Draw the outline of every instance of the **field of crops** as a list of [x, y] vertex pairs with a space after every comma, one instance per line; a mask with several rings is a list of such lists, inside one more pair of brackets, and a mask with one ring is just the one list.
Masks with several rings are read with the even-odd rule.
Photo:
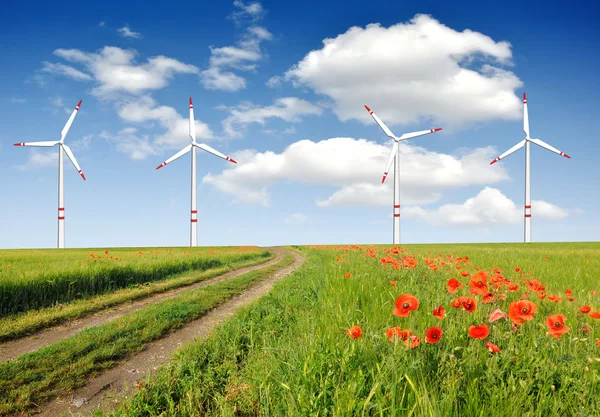
[[175, 274], [194, 270], [201, 271], [226, 265], [230, 263], [267, 257], [269, 253], [265, 250], [257, 247], [231, 247], [209, 248], [199, 247], [195, 248], [141, 248], [111, 249], [27, 250], [0, 250], [0, 317], [107, 293], [118, 289], [162, 280]]
[[600, 243], [554, 244], [535, 244], [442, 245], [305, 247], [297, 248], [307, 258], [302, 268], [275, 286], [272, 292], [212, 333], [210, 338], [182, 349], [169, 365], [140, 385], [140, 390], [113, 415], [253, 415], [287, 416], [306, 415], [333, 416], [365, 415], [390, 416], [600, 416], [600, 257]]

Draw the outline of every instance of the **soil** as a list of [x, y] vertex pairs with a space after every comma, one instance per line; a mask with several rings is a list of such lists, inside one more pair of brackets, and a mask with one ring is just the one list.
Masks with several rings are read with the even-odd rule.
[[[192, 342], [206, 338], [214, 328], [233, 315], [240, 308], [258, 299], [269, 291], [275, 282], [288, 275], [303, 264], [304, 259], [295, 252], [280, 248], [268, 248], [277, 254], [277, 258], [267, 263], [234, 272], [239, 275], [249, 270], [263, 268], [280, 260], [285, 252], [290, 253], [294, 258], [294, 262], [290, 265], [274, 272], [268, 277], [239, 295], [233, 297], [226, 302], [211, 310], [205, 315], [189, 323], [184, 327], [170, 334], [163, 338], [150, 343], [144, 351], [127, 359], [114, 368], [89, 381], [87, 385], [66, 396], [54, 399], [39, 410], [38, 416], [57, 416], [64, 413], [69, 416], [88, 415], [97, 409], [109, 410], [114, 408], [137, 391], [136, 384], [158, 367], [168, 362], [173, 352], [186, 343]], [[207, 280], [203, 285], [210, 285]], [[185, 288], [190, 291], [190, 286]], [[237, 275], [229, 275], [230, 278]], [[221, 280], [226, 278], [222, 275]]]
[[29, 336], [6, 342], [0, 343], [0, 363], [15, 359], [24, 354], [41, 349], [63, 339], [71, 337], [88, 328], [101, 325], [118, 318], [126, 314], [180, 295], [185, 292], [208, 286], [225, 280], [237, 277], [248, 272], [270, 266], [280, 261], [284, 257], [278, 249], [266, 248], [276, 254], [275, 258], [267, 262], [257, 265], [234, 270], [204, 281], [149, 296], [144, 298], [129, 302], [77, 319], [41, 330]]

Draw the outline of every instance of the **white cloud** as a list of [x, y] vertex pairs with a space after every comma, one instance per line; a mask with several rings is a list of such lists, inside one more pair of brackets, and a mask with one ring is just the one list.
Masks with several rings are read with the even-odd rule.
[[119, 29], [117, 29], [117, 32], [122, 36], [136, 39], [141, 37], [141, 34], [137, 32], [132, 31], [127, 24], [125, 26]]
[[150, 155], [155, 155], [158, 153], [152, 144], [151, 141], [147, 135], [137, 135], [137, 129], [130, 127], [127, 128], [123, 129], [114, 135], [106, 131], [101, 132], [99, 136], [114, 143], [118, 151], [128, 154], [132, 160], [141, 160]]
[[[255, 24], [246, 29], [244, 36], [238, 41], [236, 46], [214, 47], [210, 45], [211, 55], [209, 62], [209, 68], [200, 73], [201, 81], [205, 88], [212, 90], [217, 90], [233, 92], [246, 88], [246, 79], [228, 70], [229, 68], [241, 71], [255, 71], [257, 67], [257, 62], [264, 58], [260, 46], [263, 41], [272, 39], [272, 34], [266, 29]], [[236, 0], [233, 5], [240, 10], [234, 12], [230, 17], [238, 26], [250, 18], [252, 25], [263, 17], [265, 11], [259, 3], [252, 3], [247, 5], [240, 1]]]
[[198, 74], [200, 70], [196, 67], [165, 56], [150, 57], [145, 64], [137, 64], [134, 59], [137, 53], [135, 50], [126, 50], [116, 47], [106, 46], [96, 53], [87, 52], [76, 49], [56, 49], [53, 54], [70, 62], [83, 65], [92, 76], [86, 74], [71, 67], [61, 64], [45, 64], [43, 71], [66, 75], [76, 80], [89, 80], [93, 79], [98, 85], [92, 90], [92, 94], [104, 98], [113, 98], [115, 94], [120, 93], [140, 94], [148, 90], [156, 90], [165, 87], [170, 79], [177, 73], [192, 74]]
[[[415, 218], [434, 224], [446, 224], [466, 226], [481, 226], [511, 224], [517, 224], [523, 222], [524, 211], [523, 206], [519, 207], [496, 188], [486, 187], [474, 197], [467, 199], [463, 204], [446, 204], [434, 209], [424, 209], [418, 206], [405, 208], [401, 213], [405, 216]], [[550, 203], [538, 200], [532, 200], [532, 216], [553, 220], [560, 220], [568, 215], [568, 211]]]
[[[155, 100], [148, 96], [143, 96], [141, 98], [124, 102], [120, 104], [118, 114], [120, 118], [127, 122], [142, 124], [150, 122], [156, 122], [167, 131], [155, 137], [151, 144], [152, 148], [179, 148], [190, 143], [189, 132], [189, 117], [181, 117], [175, 108], [167, 106], [158, 106]], [[197, 139], [209, 139], [213, 138], [213, 134], [208, 125], [195, 119], [195, 131]], [[186, 104], [185, 109], [189, 109]]]
[[260, 107], [248, 102], [245, 102], [235, 107], [230, 108], [231, 114], [222, 122], [223, 128], [226, 134], [232, 137], [237, 137], [241, 136], [240, 130], [253, 123], [257, 123], [264, 126], [268, 118], [279, 118], [292, 123], [301, 121], [301, 116], [322, 114], [322, 109], [308, 102], [308, 101], [293, 97], [277, 98], [274, 104], [264, 107]]
[[74, 107], [69, 107], [65, 105], [64, 101], [61, 96], [57, 96], [56, 98], [50, 99], [51, 103], [56, 109], [60, 110], [64, 113], [70, 115], [74, 109], [75, 105], [72, 106]]
[[88, 149], [92, 141], [93, 135], [87, 135], [83, 137], [83, 138], [71, 141], [69, 145], [70, 147], [73, 151], [83, 149]]
[[294, 213], [284, 219], [286, 223], [291, 224], [298, 224], [305, 223], [307, 219], [307, 218], [304, 214], [300, 213]]
[[54, 63], [44, 62], [41, 71], [51, 73], [57, 75], [63, 75], [78, 81], [90, 81], [93, 79], [90, 75], [85, 73], [70, 66], [58, 63]]
[[245, 22], [249, 21], [253, 23], [259, 20], [263, 17], [266, 12], [260, 3], [254, 2], [247, 4], [239, 0], [235, 0], [233, 3], [237, 10], [234, 11], [228, 18], [234, 21], [237, 26], [241, 25]]
[[[211, 184], [224, 192], [235, 195], [236, 200], [256, 204], [269, 205], [268, 187], [280, 182], [296, 182], [309, 185], [326, 185], [339, 188], [328, 198], [316, 203], [323, 207], [357, 205], [379, 206], [391, 204], [392, 188], [392, 178], [388, 178], [385, 185], [381, 185], [381, 178], [391, 147], [362, 139], [344, 138], [334, 138], [317, 142], [303, 140], [293, 143], [280, 154], [271, 151], [261, 152], [246, 150], [231, 155], [240, 163], [232, 169], [227, 169], [217, 175], [209, 174], [203, 178], [203, 182]], [[479, 148], [463, 152], [457, 155], [450, 155], [429, 151], [424, 148], [401, 143], [401, 192], [402, 204], [419, 204], [436, 201], [441, 197], [441, 190], [472, 185], [481, 185], [498, 182], [509, 177], [504, 168], [496, 169], [487, 162], [498, 152], [493, 147]]]
[[105, 21], [101, 21], [100, 23], [99, 21], [98, 27], [105, 27], [106, 23]]
[[16, 166], [17, 169], [24, 170], [53, 166], [56, 167], [58, 166], [58, 154], [57, 147], [52, 147], [51, 149], [47, 149], [42, 151], [35, 149], [30, 149], [28, 160], [25, 164]]
[[[325, 39], [323, 48], [311, 52], [284, 74], [283, 79], [297, 86], [308, 86], [316, 93], [332, 99], [334, 111], [341, 121], [357, 119], [365, 123], [374, 123], [362, 105], [367, 104], [389, 125], [416, 123], [428, 119], [442, 124], [446, 128], [464, 127], [470, 124], [492, 120], [518, 120], [521, 116], [521, 101], [513, 92], [523, 84], [514, 73], [502, 68], [511, 64], [511, 45], [507, 42], [497, 42], [484, 34], [468, 30], [458, 32], [425, 15], [416, 15], [411, 21], [386, 28], [378, 24], [369, 24], [366, 28], [354, 27], [332, 39]], [[268, 81], [269, 86], [277, 86], [282, 79], [275, 77]]]

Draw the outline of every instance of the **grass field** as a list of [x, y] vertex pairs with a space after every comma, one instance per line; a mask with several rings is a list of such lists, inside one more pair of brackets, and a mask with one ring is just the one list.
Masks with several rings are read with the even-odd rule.
[[302, 268], [276, 285], [271, 293], [238, 314], [203, 341], [180, 350], [171, 363], [146, 380], [139, 391], [113, 415], [142, 416], [166, 415], [273, 416], [577, 416], [600, 416], [600, 312], [600, 243], [551, 243], [546, 244], [412, 245], [397, 248], [378, 246], [303, 247], [298, 249], [307, 258]]
[[209, 248], [174, 248], [80, 249], [59, 250], [0, 250], [0, 317], [107, 293], [118, 289], [161, 280], [178, 273], [194, 270], [200, 271], [224, 266], [230, 263], [254, 259], [269, 255], [266, 250], [256, 247], [231, 247]]
[[168, 333], [201, 316], [211, 309], [263, 279], [276, 270], [292, 263], [293, 259], [290, 255], [285, 255], [283, 259], [272, 266], [245, 273], [237, 277], [202, 288], [184, 293], [176, 297], [127, 314], [107, 324], [85, 330], [74, 336], [37, 351], [22, 356], [15, 360], [0, 364], [0, 415], [30, 412], [36, 406], [53, 397], [71, 392], [76, 388], [85, 384], [88, 379], [107, 369], [117, 366], [119, 360], [144, 349], [149, 342], [160, 338]]

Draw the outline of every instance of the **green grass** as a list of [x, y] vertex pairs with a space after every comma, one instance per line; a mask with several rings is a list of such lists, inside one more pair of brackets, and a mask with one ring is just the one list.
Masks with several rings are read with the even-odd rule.
[[229, 280], [183, 294], [177, 297], [128, 314], [106, 325], [88, 329], [71, 338], [61, 341], [41, 350], [22, 356], [15, 360], [0, 365], [0, 415], [30, 411], [37, 405], [53, 397], [67, 393], [86, 383], [89, 378], [117, 365], [118, 361], [133, 353], [143, 350], [148, 343], [159, 338], [193, 320], [277, 270], [292, 263], [294, 258], [286, 254], [283, 260], [272, 266], [250, 272]]
[[117, 305], [147, 297], [154, 294], [165, 292], [212, 278], [223, 274], [229, 271], [264, 263], [274, 258], [274, 254], [264, 251], [260, 256], [254, 259], [234, 262], [222, 267], [212, 268], [202, 272], [179, 274], [163, 281], [136, 285], [131, 288], [126, 288], [91, 298], [73, 301], [67, 304], [63, 304], [38, 310], [31, 310], [27, 312], [0, 318], [0, 342], [19, 338], [36, 331], [97, 312]]
[[[271, 293], [233, 317], [204, 341], [182, 348], [169, 364], [145, 381], [143, 388], [111, 416], [184, 416], [207, 415], [232, 416], [493, 416], [600, 416], [600, 347], [595, 343], [600, 336], [600, 321], [578, 312], [579, 306], [588, 305], [600, 311], [600, 295], [592, 295], [589, 290], [600, 290], [600, 243], [574, 244], [556, 243], [550, 244], [438, 245], [412, 245], [404, 247], [419, 260], [415, 269], [383, 267], [379, 259], [387, 255], [379, 245], [372, 259], [362, 247], [300, 248], [307, 260], [302, 268], [275, 286]], [[476, 266], [489, 271], [495, 266], [502, 270], [502, 275], [521, 286], [517, 292], [506, 291], [506, 299], [483, 305], [476, 294], [477, 310], [473, 313], [452, 308], [449, 303], [460, 295], [468, 295], [468, 279], [456, 274], [464, 269], [474, 274]], [[526, 291], [538, 309], [533, 320], [522, 325], [519, 332], [512, 330], [509, 319], [488, 323], [489, 313], [499, 307], [506, 313], [510, 303], [521, 298]], [[410, 350], [400, 341], [390, 342], [384, 333], [393, 326], [409, 329], [422, 338], [420, 346]], [[407, 292], [419, 298], [420, 306], [405, 319], [392, 315], [395, 298]], [[545, 318], [554, 313], [565, 314], [570, 332], [558, 339], [546, 335]], [[527, 279], [538, 278], [546, 287], [546, 292], [564, 297], [560, 303], [541, 300], [520, 279], [524, 271]], [[441, 259], [438, 254], [469, 257], [458, 271], [453, 262], [434, 271], [425, 266], [424, 259]], [[491, 334], [484, 340], [471, 339], [467, 334], [468, 325], [488, 324]], [[425, 329], [438, 325], [445, 331], [438, 344], [425, 343]], [[466, 285], [456, 294], [448, 294], [445, 283], [453, 276]], [[362, 337], [352, 340], [345, 332], [355, 324], [363, 329]], [[433, 317], [432, 309], [444, 305], [447, 317], [441, 321]], [[485, 350], [485, 342], [493, 342], [503, 350], [495, 355]], [[565, 288], [573, 289], [574, 302], [566, 301]]]
[[135, 285], [161, 280], [178, 273], [194, 270], [205, 270], [222, 266], [235, 261], [249, 260], [261, 256], [266, 250], [256, 247], [238, 247], [202, 248], [175, 248], [92, 249], [0, 250], [0, 317], [29, 310], [42, 308], [79, 299], [86, 298]]

